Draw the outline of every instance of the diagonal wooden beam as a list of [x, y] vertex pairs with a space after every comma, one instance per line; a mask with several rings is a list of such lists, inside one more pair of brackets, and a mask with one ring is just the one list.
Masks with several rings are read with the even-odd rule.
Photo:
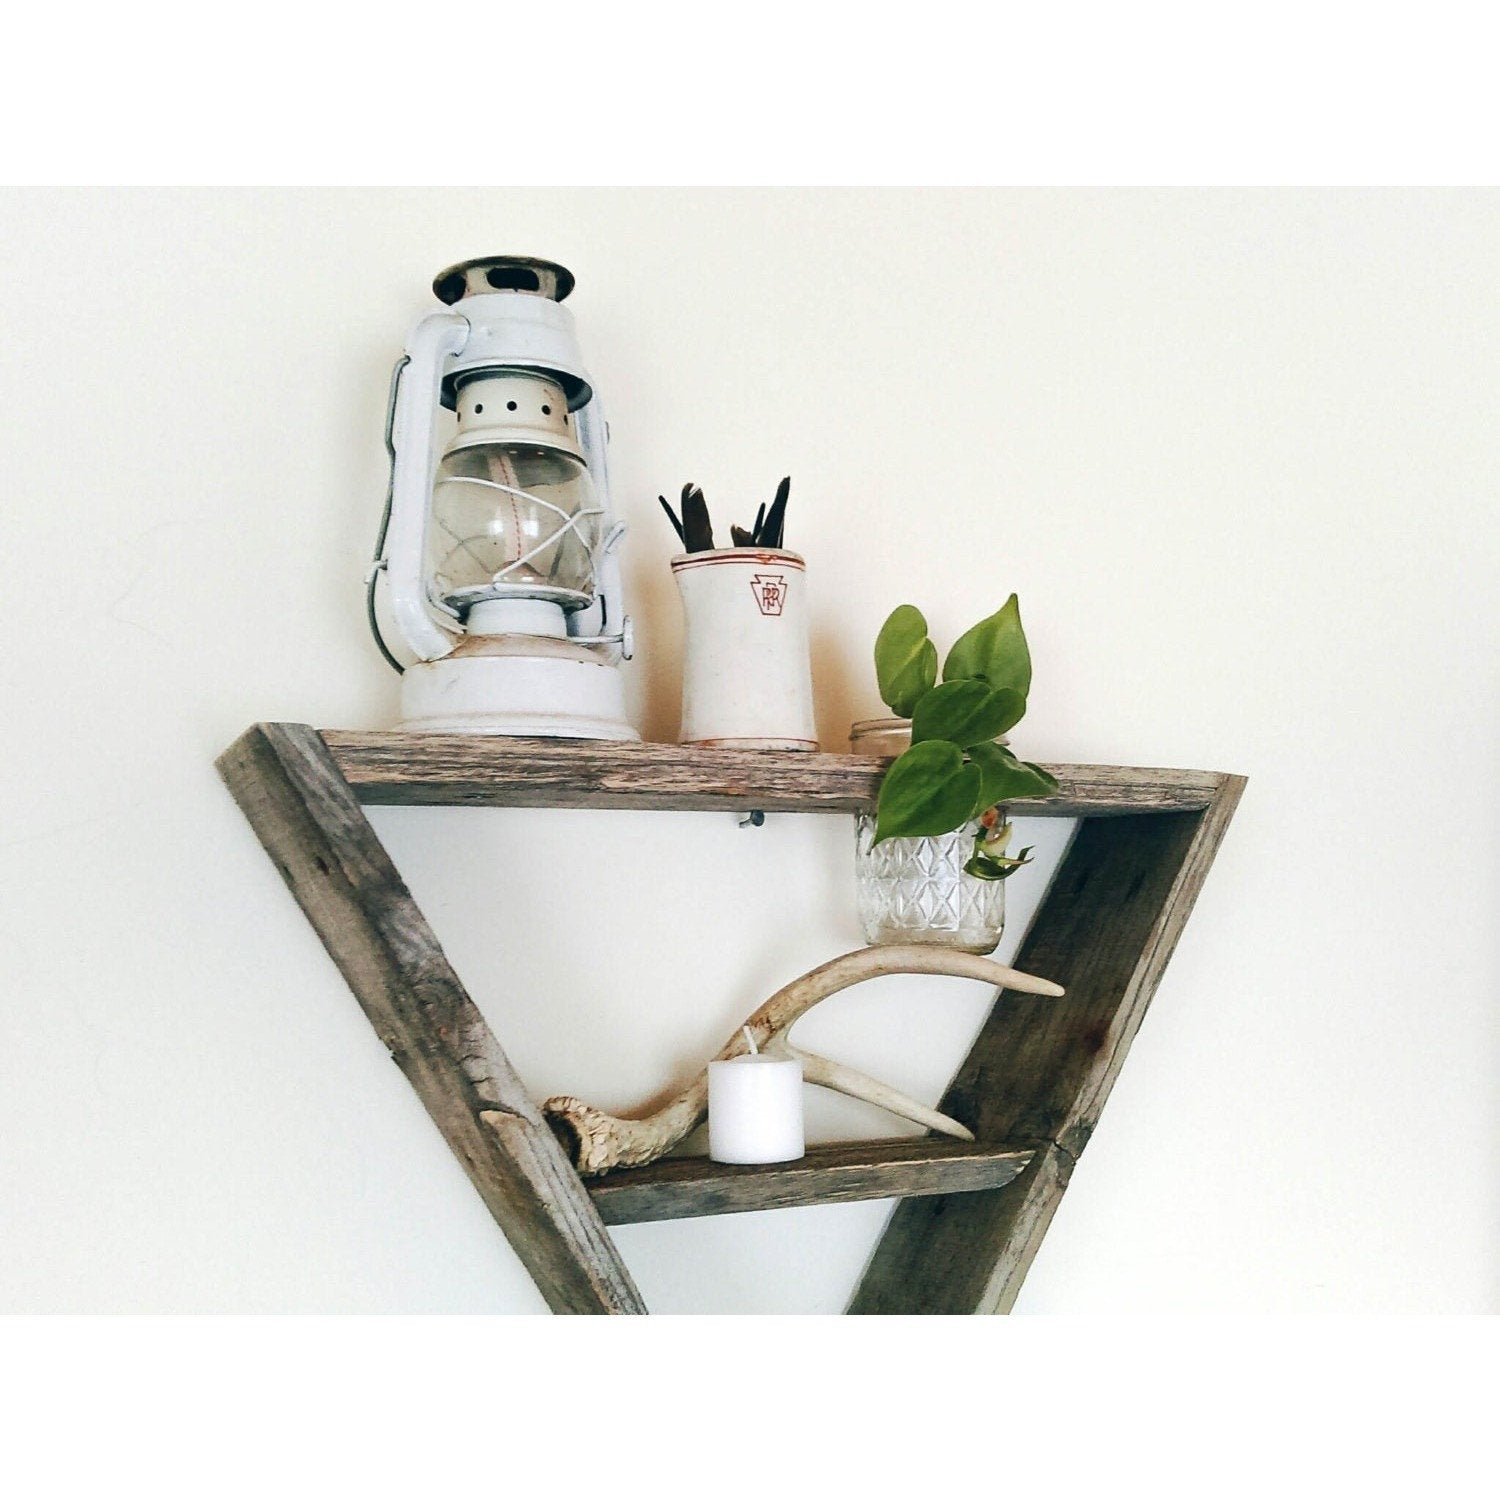
[[222, 776], [359, 1001], [553, 1310], [572, 1313], [645, 1313], [645, 1306], [589, 1196], [446, 957], [319, 735], [306, 725], [261, 723], [248, 731], [217, 761]]
[[904, 1200], [896, 1207], [849, 1307], [851, 1313], [942, 1314], [1004, 1312], [1011, 1307], [1144, 1016], [1245, 785], [1242, 777], [1223, 776], [1204, 810], [1085, 819], [1015, 960], [1015, 967], [1053, 979], [1067, 987], [1067, 999], [1055, 1002], [1003, 991], [939, 1107], [974, 1129], [979, 1142], [1037, 1146], [1037, 1155], [1015, 1182], [992, 1191]]

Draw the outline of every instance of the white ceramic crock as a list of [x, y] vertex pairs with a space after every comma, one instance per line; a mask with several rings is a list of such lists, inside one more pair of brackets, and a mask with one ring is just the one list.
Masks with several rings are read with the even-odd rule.
[[797, 554], [780, 549], [734, 548], [683, 554], [670, 561], [683, 606], [685, 625], [681, 744], [817, 751], [810, 665], [804, 559]]

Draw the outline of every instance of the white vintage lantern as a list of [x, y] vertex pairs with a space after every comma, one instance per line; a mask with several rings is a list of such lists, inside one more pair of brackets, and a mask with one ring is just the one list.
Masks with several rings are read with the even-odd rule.
[[[575, 281], [565, 267], [525, 257], [488, 257], [456, 265], [437, 276], [433, 289], [450, 310], [425, 316], [412, 331], [393, 377], [387, 439], [392, 481], [368, 587], [370, 625], [385, 658], [402, 671], [402, 730], [632, 740], [640, 737], [626, 720], [619, 662], [631, 655], [630, 623], [623, 611], [616, 549], [625, 529], [610, 514], [602, 409], [580, 357], [571, 315], [561, 304]], [[381, 637], [373, 602], [379, 573], [387, 574], [394, 626], [418, 660], [403, 669]], [[450, 435], [439, 445], [445, 409], [454, 413]]]

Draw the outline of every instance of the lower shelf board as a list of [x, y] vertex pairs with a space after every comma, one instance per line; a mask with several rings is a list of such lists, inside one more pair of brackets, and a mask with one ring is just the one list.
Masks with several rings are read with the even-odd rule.
[[879, 1198], [985, 1191], [1004, 1186], [1021, 1173], [1034, 1155], [1032, 1149], [923, 1137], [814, 1146], [795, 1162], [742, 1166], [715, 1163], [706, 1157], [667, 1158], [643, 1167], [619, 1170], [585, 1183], [605, 1224], [623, 1224]]

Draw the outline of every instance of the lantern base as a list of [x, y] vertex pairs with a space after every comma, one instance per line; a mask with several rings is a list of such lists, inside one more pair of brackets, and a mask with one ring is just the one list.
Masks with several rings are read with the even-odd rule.
[[626, 719], [622, 677], [616, 667], [599, 661], [519, 655], [458, 656], [411, 665], [401, 678], [401, 731], [509, 736], [639, 741], [640, 735]]

